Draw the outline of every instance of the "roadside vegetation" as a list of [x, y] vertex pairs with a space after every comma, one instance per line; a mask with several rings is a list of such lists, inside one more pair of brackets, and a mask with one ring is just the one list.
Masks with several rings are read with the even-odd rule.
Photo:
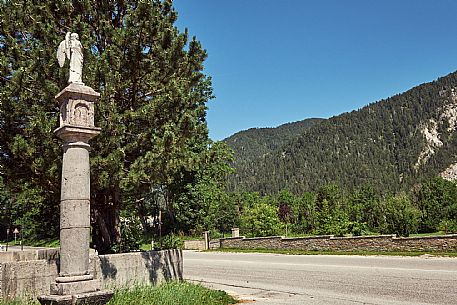
[[[346, 190], [334, 184], [329, 184], [321, 187], [317, 190], [298, 195], [286, 190], [274, 195], [261, 195], [257, 193], [224, 193], [219, 189], [217, 198], [208, 189], [205, 196], [197, 196], [202, 199], [197, 203], [202, 209], [194, 218], [194, 227], [189, 231], [184, 230], [171, 236], [164, 245], [177, 245], [188, 239], [201, 239], [201, 231], [210, 230], [211, 239], [231, 236], [231, 227], [239, 227], [241, 235], [251, 237], [276, 236], [300, 237], [320, 235], [353, 236], [392, 234], [399, 236], [430, 236], [457, 233], [457, 183], [437, 177], [428, 180], [417, 186], [414, 191], [395, 194], [381, 192], [368, 185], [351, 190]], [[143, 242], [141, 249], [149, 251], [151, 236]]]
[[457, 232], [457, 187], [455, 183], [436, 177], [423, 182], [410, 192], [394, 193], [384, 193], [369, 185], [361, 186], [352, 190], [344, 189], [334, 184], [329, 184], [321, 187], [316, 191], [310, 191], [300, 195], [284, 190], [273, 196], [250, 193], [233, 194], [234, 200], [239, 208], [239, 218], [235, 220], [240, 226], [241, 234], [249, 237], [278, 235], [295, 236], [323, 235], [352, 236], [384, 234], [395, 234], [400, 236], [445, 234]]
[[218, 305], [235, 304], [236, 300], [223, 291], [217, 290], [210, 290], [200, 285], [184, 282], [174, 282], [161, 285], [156, 288], [152, 288], [149, 286], [140, 286], [129, 289], [116, 292], [114, 298], [106, 305], [125, 305], [129, 304], [142, 305], [170, 305], [174, 304], [187, 305], [193, 305], [197, 304], [206, 305]]
[[24, 299], [6, 300], [1, 300], [0, 298], [0, 305], [37, 305], [41, 304], [37, 301], [32, 300], [28, 299]]
[[[182, 248], [183, 242], [188, 239], [201, 239], [201, 231], [210, 230], [211, 239], [231, 236], [231, 227], [239, 227], [241, 235], [249, 237], [276, 236], [300, 237], [318, 235], [355, 236], [387, 234], [394, 234], [400, 236], [428, 236], [453, 233], [457, 232], [457, 187], [455, 183], [439, 178], [433, 178], [419, 185], [412, 193], [384, 194], [369, 186], [363, 186], [350, 192], [332, 184], [324, 186], [313, 192], [307, 192], [300, 196], [284, 190], [275, 195], [261, 195], [257, 193], [224, 193], [221, 188], [198, 190], [198, 197], [192, 190], [188, 195], [202, 200], [192, 200], [193, 211], [198, 205], [201, 209], [192, 217], [181, 221], [188, 228], [178, 227], [177, 233], [172, 233], [168, 222], [162, 225], [163, 236], [158, 235], [158, 226], [150, 226], [139, 218], [127, 218], [120, 223], [121, 242], [113, 248], [113, 252], [126, 252], [140, 250]], [[24, 244], [38, 246], [58, 246], [58, 240], [48, 239], [33, 241], [25, 239]], [[215, 197], [213, 191], [220, 195]], [[150, 244], [154, 239], [154, 246]]]
[[[133, 304], [138, 305], [221, 305], [235, 304], [237, 301], [226, 293], [218, 290], [211, 290], [199, 285], [186, 282], [171, 282], [156, 287], [150, 286], [138, 286], [128, 289], [116, 290], [113, 299], [106, 305], [129, 305]], [[22, 300], [0, 301], [0, 305], [39, 305], [38, 301], [27, 299]]]

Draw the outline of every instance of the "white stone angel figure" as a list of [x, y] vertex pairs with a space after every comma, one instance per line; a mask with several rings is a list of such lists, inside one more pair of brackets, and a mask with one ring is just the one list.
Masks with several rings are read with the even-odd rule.
[[65, 60], [67, 57], [70, 61], [70, 70], [68, 83], [83, 84], [82, 79], [83, 56], [81, 43], [80, 43], [78, 34], [76, 33], [67, 32], [65, 39], [59, 45], [57, 52], [57, 57], [60, 67], [64, 67]]

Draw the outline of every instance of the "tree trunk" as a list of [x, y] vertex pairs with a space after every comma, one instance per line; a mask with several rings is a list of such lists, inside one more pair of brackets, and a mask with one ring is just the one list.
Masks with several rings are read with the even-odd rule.
[[97, 250], [99, 254], [106, 254], [115, 252], [113, 246], [120, 243], [119, 213], [120, 211], [120, 199], [119, 192], [115, 190], [112, 192], [112, 196], [103, 196], [103, 200], [97, 200], [92, 206], [92, 224], [93, 228], [92, 233], [92, 246]]

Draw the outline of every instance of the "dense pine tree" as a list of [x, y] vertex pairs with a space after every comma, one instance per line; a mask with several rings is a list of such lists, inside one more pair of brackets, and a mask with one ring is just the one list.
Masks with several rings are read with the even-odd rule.
[[93, 239], [100, 252], [108, 252], [119, 239], [118, 220], [122, 210], [132, 213], [153, 190], [162, 189], [165, 200], [164, 210], [170, 225], [176, 225], [175, 205], [179, 196], [190, 184], [195, 183], [200, 169], [204, 168], [210, 146], [205, 118], [207, 101], [212, 98], [211, 79], [202, 73], [206, 52], [195, 38], [189, 39], [187, 31], [181, 32], [174, 26], [177, 16], [171, 1], [150, 0], [146, 1], [49, 1], [13, 0], [0, 3], [0, 164], [6, 187], [14, 196], [13, 200], [19, 212], [17, 221], [33, 224], [29, 233], [37, 237], [57, 236], [61, 156], [60, 141], [51, 132], [57, 127], [58, 107], [53, 98], [66, 84], [68, 68], [59, 69], [55, 55], [58, 44], [68, 31], [78, 33], [84, 49], [83, 83], [102, 93], [96, 107], [96, 126], [102, 127], [102, 133], [92, 141], [91, 178], [94, 234]]

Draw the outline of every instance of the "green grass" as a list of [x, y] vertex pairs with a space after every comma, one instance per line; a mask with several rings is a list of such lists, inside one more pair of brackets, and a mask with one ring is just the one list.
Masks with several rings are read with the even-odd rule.
[[29, 299], [20, 299], [5, 301], [7, 300], [1, 300], [0, 298], [0, 305], [38, 305], [40, 304], [38, 301]]
[[113, 298], [107, 305], [126, 305], [130, 304], [141, 305], [217, 305], [235, 304], [236, 300], [223, 291], [210, 290], [200, 285], [186, 282], [171, 282], [157, 287], [145, 286], [140, 286], [129, 289], [120, 290], [115, 292], [115, 296]]
[[[138, 305], [222, 305], [235, 304], [238, 302], [223, 291], [211, 290], [199, 285], [186, 282], [171, 282], [154, 287], [152, 286], [137, 286], [130, 289], [121, 289], [116, 291], [113, 299], [106, 305], [129, 305], [133, 304]], [[27, 299], [20, 300], [4, 301], [0, 300], [0, 305], [39, 305], [38, 301]]]
[[188, 240], [203, 240], [203, 236], [201, 235], [192, 236], [182, 235], [184, 236], [179, 236], [181, 240], [185, 241]]
[[440, 232], [428, 233], [422, 233], [410, 234], [410, 237], [422, 237], [433, 236], [446, 235], [446, 233], [442, 231], [438, 231]]
[[24, 241], [24, 245], [36, 247], [46, 247], [55, 248], [60, 247], [60, 240], [58, 239], [47, 239], [43, 240], [38, 240]]
[[[32, 240], [24, 239], [24, 246], [41, 247], [45, 247], [56, 248], [60, 246], [60, 242], [59, 239], [52, 239]], [[9, 246], [20, 246], [20, 241], [19, 239], [15, 241], [13, 240], [8, 243]], [[0, 241], [0, 245], [1, 244], [5, 246], [6, 245], [6, 241]]]
[[450, 257], [457, 257], [457, 252], [432, 252], [412, 251], [410, 252], [406, 251], [402, 252], [398, 251], [313, 251], [297, 250], [275, 249], [247, 249], [225, 248], [220, 248], [222, 249], [208, 250], [210, 252], [220, 252], [243, 253], [268, 253], [275, 254], [298, 255], [354, 255], [373, 256], [377, 255], [390, 256], [415, 256], [428, 255]]
[[141, 243], [140, 246], [140, 250], [147, 251], [151, 250], [151, 243]]

